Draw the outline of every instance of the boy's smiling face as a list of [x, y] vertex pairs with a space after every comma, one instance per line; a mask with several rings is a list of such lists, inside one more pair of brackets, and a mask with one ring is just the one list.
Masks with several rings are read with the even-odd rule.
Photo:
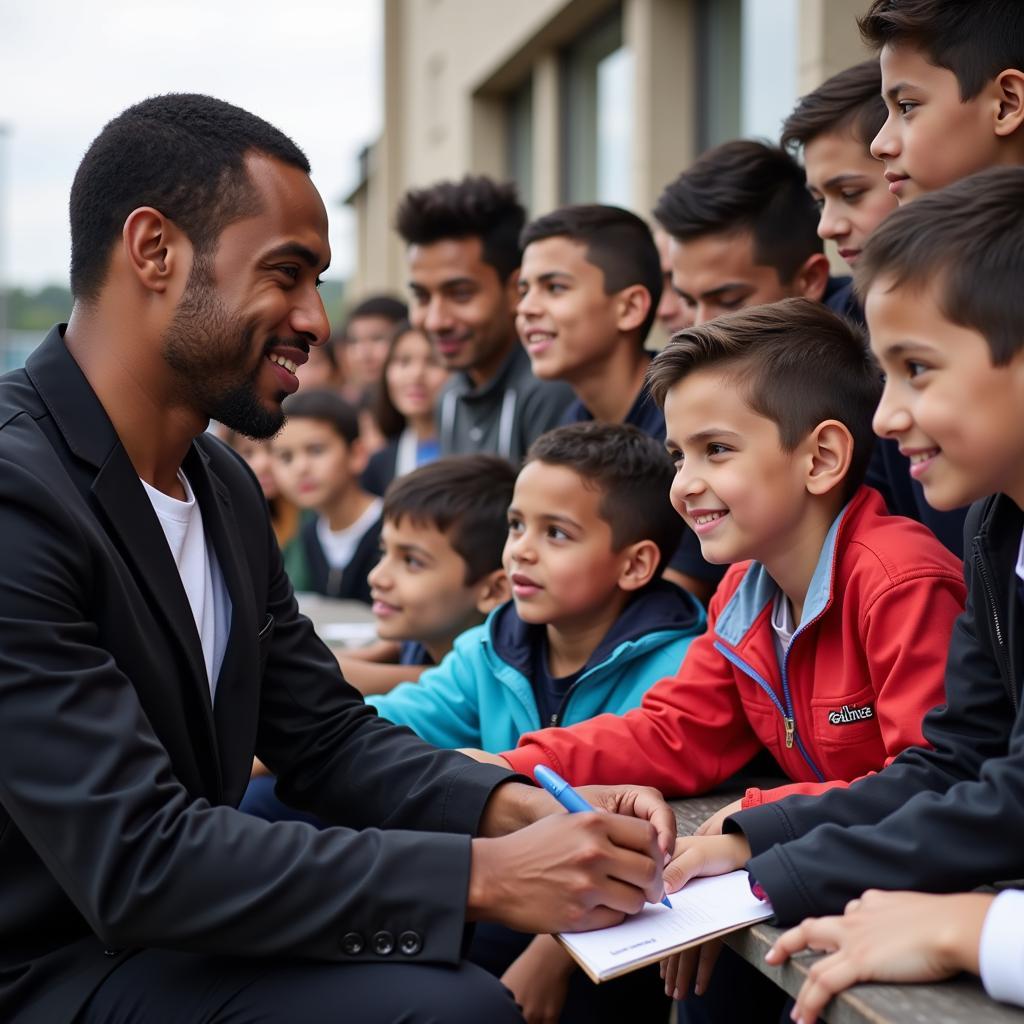
[[871, 154], [884, 162], [884, 171], [891, 190], [900, 204], [941, 188], [975, 172], [1005, 162], [997, 123], [1002, 99], [996, 79], [988, 83], [975, 98], [962, 102], [957, 78], [953, 71], [930, 63], [922, 52], [910, 46], [887, 45], [881, 50], [882, 92], [888, 111], [888, 118], [871, 145]]
[[447, 649], [461, 632], [482, 621], [483, 611], [478, 604], [488, 589], [486, 581], [466, 584], [466, 563], [453, 547], [448, 536], [434, 526], [405, 516], [397, 521], [387, 519], [382, 523], [380, 560], [368, 577], [379, 636], [383, 639], [419, 642], [430, 650], [433, 646]]
[[614, 620], [626, 597], [618, 585], [629, 559], [628, 550], [614, 552], [611, 526], [599, 513], [603, 492], [568, 467], [535, 461], [528, 463], [519, 474], [508, 515], [509, 532], [502, 560], [510, 581], [517, 612], [525, 622], [563, 627], [583, 624], [610, 613]]
[[822, 239], [834, 241], [841, 257], [852, 267], [865, 243], [875, 229], [897, 206], [896, 198], [890, 193], [881, 163], [869, 154], [864, 144], [848, 128], [839, 131], [822, 133], [807, 143], [803, 152], [808, 190], [821, 210], [817, 233]]
[[589, 374], [622, 343], [619, 296], [606, 294], [604, 272], [586, 258], [586, 245], [568, 238], [556, 236], [532, 242], [525, 248], [519, 278], [519, 300], [516, 323], [517, 332], [529, 355], [534, 374], [540, 378], [572, 381], [582, 372]]
[[698, 536], [704, 559], [721, 565], [752, 558], [768, 564], [798, 548], [810, 499], [803, 482], [811, 456], [803, 444], [790, 453], [782, 449], [778, 424], [750, 408], [730, 375], [712, 367], [693, 372], [669, 389], [664, 406], [667, 434], [666, 445], [678, 468], [669, 494], [674, 508]]
[[1024, 352], [1018, 352], [1006, 366], [993, 366], [989, 345], [978, 331], [949, 322], [933, 297], [941, 282], [926, 290], [904, 287], [890, 288], [890, 282], [881, 277], [870, 287], [865, 303], [871, 345], [886, 375], [885, 389], [873, 422], [877, 435], [895, 439], [911, 461], [911, 475], [921, 483], [928, 503], [941, 511], [961, 507], [992, 493], [1006, 492], [1020, 505], [1024, 505], [1024, 438], [1018, 426], [1024, 406]]

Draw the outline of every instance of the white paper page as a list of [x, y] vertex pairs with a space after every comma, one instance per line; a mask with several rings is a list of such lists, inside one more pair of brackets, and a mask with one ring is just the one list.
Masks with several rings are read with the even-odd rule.
[[669, 895], [672, 910], [659, 904], [647, 904], [640, 913], [615, 926], [583, 933], [562, 933], [560, 939], [587, 962], [595, 976], [603, 977], [632, 963], [650, 958], [659, 953], [694, 942], [704, 936], [718, 933], [770, 917], [773, 912], [770, 904], [757, 899], [750, 891], [748, 873], [743, 869], [719, 876], [694, 879], [678, 892]]

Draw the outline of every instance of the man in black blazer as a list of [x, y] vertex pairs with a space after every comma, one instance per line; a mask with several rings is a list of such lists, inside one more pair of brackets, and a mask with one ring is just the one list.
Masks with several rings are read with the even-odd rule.
[[[550, 798], [499, 769], [430, 747], [367, 708], [296, 608], [257, 482], [239, 458], [204, 431], [211, 417], [259, 438], [279, 428], [281, 399], [298, 385], [293, 371], [329, 333], [316, 283], [329, 258], [326, 214], [302, 154], [287, 137], [252, 115], [206, 96], [174, 95], [147, 100], [113, 119], [89, 149], [77, 173], [71, 197], [73, 314], [67, 327], [55, 328], [21, 370], [0, 379], [0, 1019], [18, 1022], [181, 1021], [512, 1020], [519, 1012], [498, 982], [459, 960], [467, 921], [489, 919], [531, 931], [606, 925], [661, 895], [661, 862], [675, 828], [660, 797], [623, 787], [590, 792], [603, 809], [627, 813], [561, 816]], [[254, 752], [276, 773], [288, 800], [343, 828], [264, 822], [237, 812]]]

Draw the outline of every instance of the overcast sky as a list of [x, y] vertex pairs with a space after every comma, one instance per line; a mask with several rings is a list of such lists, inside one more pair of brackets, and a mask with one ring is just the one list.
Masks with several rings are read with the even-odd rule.
[[75, 168], [90, 142], [112, 116], [145, 96], [171, 91], [207, 92], [256, 112], [290, 135], [306, 151], [330, 214], [333, 263], [327, 277], [346, 277], [352, 262], [352, 222], [339, 200], [356, 182], [356, 154], [380, 132], [381, 0], [290, 0], [272, 3], [267, 0], [63, 0], [0, 0], [0, 123], [7, 131], [0, 139], [0, 280], [23, 287], [66, 282], [70, 248], [67, 223], [67, 200]]

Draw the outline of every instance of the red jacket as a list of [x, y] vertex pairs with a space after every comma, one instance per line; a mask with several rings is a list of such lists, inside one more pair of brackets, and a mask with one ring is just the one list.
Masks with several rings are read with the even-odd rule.
[[523, 734], [516, 749], [504, 754], [515, 770], [528, 774], [537, 763], [547, 763], [574, 784], [623, 783], [651, 785], [671, 796], [693, 795], [719, 784], [745, 765], [764, 746], [794, 783], [769, 790], [748, 789], [743, 802], [747, 807], [795, 793], [815, 794], [881, 769], [907, 747], [924, 743], [920, 726], [925, 712], [942, 702], [945, 661], [954, 619], [962, 611], [965, 595], [961, 564], [926, 528], [911, 520], [887, 514], [880, 495], [862, 486], [829, 530], [805, 600], [803, 618], [781, 667], [771, 624], [772, 602], [779, 589], [759, 562], [731, 565], [711, 602], [708, 632], [693, 641], [677, 675], [657, 682], [647, 693], [640, 707], [622, 716], [601, 715], [569, 728], [554, 728]]

